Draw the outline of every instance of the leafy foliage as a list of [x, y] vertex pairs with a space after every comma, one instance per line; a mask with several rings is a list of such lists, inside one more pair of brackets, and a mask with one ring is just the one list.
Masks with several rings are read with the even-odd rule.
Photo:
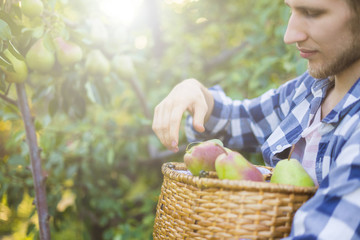
[[[26, 53], [38, 39], [43, 38], [46, 48], [58, 56], [55, 39], [60, 37], [79, 46], [83, 53], [82, 59], [73, 64], [65, 66], [57, 60], [51, 70], [45, 73], [30, 69], [26, 85], [37, 131], [43, 167], [47, 175], [47, 195], [53, 239], [151, 239], [155, 210], [162, 180], [160, 165], [166, 161], [181, 161], [181, 155], [172, 155], [164, 150], [151, 131], [152, 110], [175, 84], [186, 78], [195, 77], [208, 86], [220, 84], [229, 95], [235, 98], [251, 98], [277, 86], [305, 70], [304, 62], [298, 58], [292, 48], [284, 45], [282, 40], [289, 11], [282, 1], [208, 0], [159, 1], [153, 0], [142, 1], [136, 19], [130, 24], [126, 25], [113, 21], [98, 9], [101, 1], [79, 1], [52, 0], [43, 2], [44, 10], [40, 17], [29, 18], [23, 14], [19, 1], [5, 1], [0, 4], [0, 53], [9, 48], [18, 59], [25, 59]], [[25, 228], [23, 237], [36, 238], [38, 231], [34, 206], [25, 204], [33, 201], [34, 193], [24, 129], [19, 110], [11, 102], [16, 99], [14, 86], [5, 81], [6, 76], [2, 70], [0, 84], [0, 125], [0, 236], [14, 235]], [[89, 53], [97, 49], [106, 59], [94, 65], [88, 63]], [[30, 210], [21, 215], [18, 207], [24, 205]], [[254, 162], [259, 161], [259, 155], [248, 155]], [[180, 142], [186, 145], [186, 140], [182, 131]], [[100, 71], [93, 70], [100, 65], [106, 67]], [[6, 58], [1, 64], [8, 67]]]

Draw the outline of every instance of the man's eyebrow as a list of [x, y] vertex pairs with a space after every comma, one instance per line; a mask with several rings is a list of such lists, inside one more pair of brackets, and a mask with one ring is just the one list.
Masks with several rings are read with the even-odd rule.
[[286, 0], [284, 1], [287, 6], [293, 9], [302, 11], [305, 10], [310, 11], [314, 11], [321, 12], [326, 10], [324, 9], [319, 7], [309, 6], [300, 5], [294, 6], [290, 6], [288, 2], [288, 0]]
[[293, 8], [297, 10], [301, 10], [316, 11], [324, 11], [324, 9], [322, 8], [313, 7], [305, 6], [294, 6]]

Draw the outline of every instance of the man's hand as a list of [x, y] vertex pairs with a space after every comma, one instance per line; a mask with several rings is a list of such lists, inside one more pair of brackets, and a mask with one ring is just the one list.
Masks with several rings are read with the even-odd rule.
[[187, 109], [193, 117], [193, 126], [196, 131], [201, 132], [205, 131], [204, 125], [210, 116], [213, 109], [214, 99], [208, 90], [198, 81], [194, 79], [187, 79], [175, 86], [168, 96], [159, 103], [155, 108], [154, 117], [152, 127], [153, 130], [158, 137], [162, 144], [170, 150], [177, 152], [178, 150], [178, 146], [179, 130], [182, 117]]

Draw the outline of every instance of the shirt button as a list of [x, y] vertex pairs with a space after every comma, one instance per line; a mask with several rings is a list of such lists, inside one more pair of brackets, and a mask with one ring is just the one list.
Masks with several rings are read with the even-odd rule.
[[282, 146], [281, 145], [277, 145], [276, 148], [277, 150], [281, 150], [282, 148]]

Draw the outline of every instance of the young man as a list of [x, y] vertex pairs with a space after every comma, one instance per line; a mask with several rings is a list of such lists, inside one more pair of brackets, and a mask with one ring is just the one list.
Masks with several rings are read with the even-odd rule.
[[177, 151], [179, 127], [183, 113], [188, 110], [193, 116], [187, 119], [186, 131], [189, 141], [216, 138], [222, 139], [227, 147], [244, 150], [261, 150], [266, 163], [274, 167], [279, 160], [287, 158], [291, 146], [295, 145], [294, 155], [308, 171], [319, 188], [315, 196], [300, 208], [295, 215], [289, 239], [360, 239], [360, 30], [359, 26], [360, 4], [359, 0], [284, 0], [292, 11], [284, 38], [286, 44], [295, 44], [301, 56], [308, 60], [308, 71], [301, 76], [286, 83], [277, 89], [269, 91], [256, 99], [239, 101], [228, 98], [218, 85], [208, 90], [196, 79], [188, 79], [175, 86], [168, 96], [156, 107], [153, 123], [153, 129], [162, 143], [171, 150]]

